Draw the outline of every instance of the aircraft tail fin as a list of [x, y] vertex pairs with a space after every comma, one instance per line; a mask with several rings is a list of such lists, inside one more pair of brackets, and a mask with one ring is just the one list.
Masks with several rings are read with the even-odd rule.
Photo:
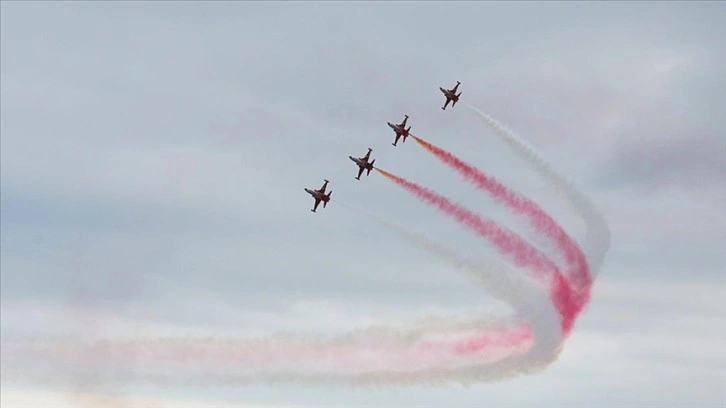
[[408, 132], [410, 132], [411, 126], [409, 126], [408, 129], [405, 130]]
[[324, 201], [323, 204], [324, 208], [325, 208], [327, 204], [330, 199], [332, 193], [332, 189], [327, 195], [328, 200]]
[[370, 173], [373, 168], [374, 162], [375, 164], [375, 159], [370, 162], [370, 166], [367, 170], [367, 175], [370, 175]]

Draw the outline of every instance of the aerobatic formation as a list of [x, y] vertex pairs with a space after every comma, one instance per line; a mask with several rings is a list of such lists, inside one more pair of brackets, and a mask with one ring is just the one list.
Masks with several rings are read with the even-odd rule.
[[[409, 117], [406, 113], [402, 122], [398, 124], [387, 122], [387, 124], [395, 133], [395, 139], [392, 145], [396, 147], [400, 138], [403, 137], [402, 143], [406, 141], [407, 137], [411, 136], [410, 132], [411, 126], [406, 127]], [[323, 186], [317, 190], [307, 188], [303, 189], [315, 199], [314, 206], [311, 210], [314, 213], [322, 200], [324, 209], [330, 200], [330, 192], [327, 196], [324, 194], [329, 180], [324, 180]], [[367, 176], [373, 168], [374, 161], [368, 162], [372, 149], [368, 147], [368, 151], [364, 157], [358, 158], [351, 156], [348, 157], [360, 168], [356, 179], [359, 180], [363, 172], [367, 170]], [[462, 92], [456, 93], [461, 81], [457, 81], [455, 86], [451, 89], [439, 88], [446, 98], [446, 100], [442, 110], [445, 110], [449, 103], [452, 102], [452, 108], [458, 101]]]
[[[557, 260], [513, 231], [423, 186], [375, 166], [370, 146], [363, 157], [348, 156], [358, 166], [357, 179], [373, 170], [474, 233], [506, 259], [486, 258], [475, 262], [424, 236], [360, 210], [355, 211], [392, 232], [405, 241], [446, 262], [484, 288], [493, 296], [511, 306], [513, 314], [454, 318], [430, 318], [408, 327], [370, 327], [332, 338], [280, 335], [257, 338], [223, 337], [193, 337], [120, 340], [116, 339], [36, 340], [3, 338], [2, 349], [3, 380], [21, 379], [51, 383], [63, 382], [69, 372], [91, 375], [104, 371], [97, 381], [170, 385], [207, 386], [285, 383], [306, 383], [363, 385], [495, 381], [539, 371], [556, 360], [579, 315], [588, 303], [592, 285], [610, 243], [609, 227], [592, 203], [524, 141], [486, 114], [465, 103], [504, 142], [546, 180], [572, 213], [584, 221], [585, 229], [581, 242], [576, 241], [538, 204], [449, 152], [411, 133], [407, 114], [400, 124], [386, 123], [395, 133], [394, 147], [401, 137], [411, 137], [420, 147], [526, 222], [558, 255]], [[322, 201], [324, 209], [331, 200], [327, 178], [318, 190], [304, 188], [314, 198], [313, 213]], [[458, 81], [453, 89], [439, 88], [446, 98], [443, 109], [459, 102]]]

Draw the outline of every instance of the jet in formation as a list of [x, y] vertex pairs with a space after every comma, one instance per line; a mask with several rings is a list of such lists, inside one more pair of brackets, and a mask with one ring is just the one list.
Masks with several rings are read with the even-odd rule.
[[442, 108], [443, 111], [447, 107], [450, 102], [452, 102], [452, 108], [458, 102], [462, 92], [456, 93], [460, 83], [458, 80], [456, 85], [453, 89], [449, 89], [439, 88], [446, 98], [446, 102]]
[[[314, 198], [315, 202], [311, 211], [315, 212], [322, 201], [324, 209], [331, 198], [332, 190], [326, 194], [326, 189], [329, 181], [324, 178], [324, 183], [320, 189], [314, 190], [306, 188], [304, 190]], [[362, 157], [357, 158], [352, 156], [348, 156], [359, 168], [356, 179], [359, 181], [364, 171], [367, 171], [366, 175], [370, 175], [370, 173], [374, 167], [375, 160], [370, 160], [372, 149], [368, 147], [368, 152]], [[406, 139], [410, 135], [411, 126], [406, 127], [409, 116], [404, 114], [404, 120], [399, 124], [395, 124], [387, 121], [387, 125], [395, 132], [395, 139], [392, 145], [397, 146], [398, 141], [402, 136], [404, 144]], [[449, 89], [439, 88], [446, 98], [446, 102], [442, 108], [443, 111], [451, 102], [452, 109], [460, 99], [461, 92], [457, 93], [460, 82], [456, 80], [456, 84], [453, 89]]]
[[367, 174], [368, 176], [373, 168], [373, 166], [375, 159], [369, 162], [370, 155], [373, 149], [369, 148], [368, 147], [368, 151], [364, 157], [356, 158], [350, 155], [349, 157], [352, 161], [356, 163], [359, 168], [358, 174], [356, 178], [359, 181], [364, 170], [367, 170]]
[[324, 179], [324, 183], [321, 188], [317, 190], [312, 190], [307, 188], [303, 189], [315, 199], [314, 207], [310, 210], [313, 212], [316, 212], [316, 210], [321, 201], [323, 202], [323, 207], [325, 208], [330, 199], [332, 193], [332, 189], [326, 196], [326, 188], [329, 182], [327, 179]]
[[387, 122], [388, 126], [393, 129], [396, 134], [395, 140], [392, 146], [396, 146], [398, 141], [401, 136], [403, 136], [403, 143], [410, 134], [411, 125], [406, 129], [406, 124], [408, 119], [408, 115], [404, 115], [404, 120], [399, 124], [394, 124], [390, 122]]

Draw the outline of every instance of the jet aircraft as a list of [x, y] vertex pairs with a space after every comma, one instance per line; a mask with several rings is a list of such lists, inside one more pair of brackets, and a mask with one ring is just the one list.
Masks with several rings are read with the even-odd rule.
[[373, 166], [375, 159], [369, 162], [370, 155], [373, 149], [369, 148], [368, 147], [368, 151], [364, 157], [358, 158], [352, 156], [348, 156], [352, 161], [356, 163], [359, 168], [358, 175], [355, 179], [359, 180], [364, 170], [367, 170], [367, 174], [368, 176], [373, 168]]
[[322, 200], [324, 208], [325, 208], [330, 199], [332, 193], [332, 189], [326, 196], [326, 188], [329, 182], [327, 179], [324, 179], [324, 183], [321, 188], [317, 190], [312, 190], [307, 188], [303, 189], [315, 199], [314, 208], [310, 210], [313, 212], [317, 212], [315, 211]]
[[401, 136], [403, 136], [403, 143], [410, 134], [411, 125], [407, 129], [406, 127], [407, 119], [409, 118], [408, 115], [404, 115], [405, 117], [402, 123], [398, 124], [394, 124], [390, 122], [387, 122], [388, 126], [393, 129], [396, 134], [395, 140], [392, 146], [396, 146], [398, 141]]
[[460, 91], [457, 95], [456, 93], [460, 83], [458, 80], [456, 85], [453, 89], [449, 89], [439, 88], [446, 98], [446, 102], [442, 108], [443, 111], [447, 107], [449, 103], [453, 101], [452, 106], [453, 108], [458, 101], [461, 95]]

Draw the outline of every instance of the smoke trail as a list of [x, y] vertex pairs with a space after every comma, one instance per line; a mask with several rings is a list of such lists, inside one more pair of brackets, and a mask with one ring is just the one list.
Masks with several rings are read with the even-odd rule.
[[336, 200], [337, 204], [357, 214], [362, 216], [396, 234], [411, 245], [417, 247], [459, 270], [463, 270], [468, 276], [476, 279], [476, 283], [484, 286], [491, 295], [516, 309], [529, 302], [527, 298], [516, 296], [522, 291], [521, 287], [528, 284], [512, 269], [503, 263], [494, 259], [488, 258], [474, 262], [461, 257], [452, 249], [431, 240], [422, 234], [413, 232], [401, 226]]
[[[462, 383], [499, 380], [540, 370], [556, 359], [561, 351], [561, 339], [558, 327], [558, 317], [547, 298], [534, 283], [518, 277], [507, 267], [492, 261], [487, 264], [470, 262], [458, 257], [451, 251], [393, 224], [377, 219], [403, 236], [465, 269], [513, 306], [518, 313], [510, 318], [494, 322], [481, 317], [474, 319], [425, 320], [410, 328], [371, 327], [331, 340], [281, 335], [258, 339], [222, 338], [187, 338], [126, 341], [15, 341], [3, 339], [2, 350], [3, 379], [26, 379], [51, 385], [65, 384], [62, 374], [73, 364], [76, 371], [94, 371], [97, 366], [107, 367], [108, 373], [99, 382], [121, 382], [142, 381], [147, 384], [198, 386], [239, 385], [259, 383], [287, 383], [394, 384], [431, 383], [457, 380]], [[132, 359], [142, 372], [135, 372], [125, 363]]]
[[[531, 327], [519, 318], [488, 328], [482, 325], [454, 325], [455, 332], [440, 331], [447, 325], [439, 324], [439, 335], [420, 336], [423, 331], [437, 332], [419, 327], [420, 332], [381, 327], [360, 330], [332, 340], [325, 340], [288, 336], [275, 336], [256, 340], [235, 338], [186, 338], [125, 341], [67, 341], [35, 342], [24, 339], [17, 341], [3, 339], [2, 346], [3, 379], [27, 380], [52, 385], [65, 385], [68, 380], [63, 375], [70, 362], [77, 365], [76, 370], [91, 370], [99, 366], [111, 368], [101, 382], [125, 382], [133, 380], [162, 385], [212, 386], [263, 383], [334, 383], [364, 385], [368, 384], [429, 382], [458, 380], [463, 382], [501, 379], [543, 368], [557, 357], [559, 350], [556, 315], [547, 313], [547, 301], [535, 292], [526, 297], [531, 301], [536, 299], [540, 302], [530, 309], [524, 304], [523, 311], [535, 323]], [[142, 372], [133, 373], [125, 363], [130, 358], [135, 359]], [[77, 358], [78, 352], [83, 352], [82, 359]], [[533, 345], [534, 335], [539, 340]]]
[[569, 179], [555, 171], [552, 166], [539, 155], [535, 149], [488, 115], [471, 105], [465, 102], [467, 106], [479, 114], [483, 121], [505, 142], [517, 153], [532, 164], [536, 170], [579, 215], [586, 222], [585, 245], [585, 252], [590, 263], [590, 273], [594, 279], [610, 246], [610, 230], [605, 220], [595, 207], [573, 184]]
[[[539, 292], [512, 269], [503, 263], [491, 258], [472, 262], [459, 256], [451, 249], [432, 241], [421, 234], [410, 231], [403, 227], [382, 219], [368, 212], [355, 208], [339, 201], [335, 201], [340, 205], [394, 232], [409, 243], [433, 255], [459, 269], [463, 269], [470, 276], [476, 278], [478, 283], [486, 288], [490, 294], [496, 298], [505, 302], [524, 315], [536, 326], [535, 333], [541, 333], [536, 338], [536, 344], [553, 357], [545, 364], [555, 360], [561, 349], [560, 333], [556, 329], [556, 325], [546, 322], [553, 322], [557, 317], [551, 317], [545, 320], [535, 317], [543, 312], [552, 315], [555, 311], [551, 309], [550, 303], [543, 299], [537, 299]], [[549, 305], [543, 309], [543, 303]], [[529, 366], [535, 368], [530, 361]]]
[[443, 162], [457, 171], [467, 179], [473, 182], [477, 187], [486, 191], [496, 200], [502, 203], [518, 214], [523, 214], [527, 216], [530, 223], [537, 232], [554, 241], [558, 249], [564, 254], [568, 267], [566, 271], [570, 281], [576, 289], [581, 307], [588, 302], [591, 283], [587, 262], [584, 255], [578, 244], [563, 230], [555, 220], [533, 201], [508, 188], [496, 180], [460, 159], [451, 153], [416, 136], [411, 135], [414, 140], [421, 146]]
[[488, 220], [484, 220], [477, 215], [459, 205], [452, 203], [447, 199], [425, 188], [379, 168], [374, 167], [378, 172], [426, 202], [435, 206], [495, 245], [499, 251], [510, 256], [516, 266], [527, 267], [535, 277], [549, 284], [553, 303], [562, 318], [562, 331], [569, 334], [579, 309], [573, 297], [573, 292], [556, 265], [544, 255], [513, 233]]
[[415, 383], [495, 381], [540, 370], [556, 359], [562, 347], [561, 331], [567, 333], [578, 310], [571, 289], [554, 263], [516, 236], [423, 188], [377, 169], [388, 177], [430, 203], [435, 205], [494, 243], [500, 251], [510, 255], [518, 266], [525, 266], [539, 279], [550, 283], [551, 301], [531, 281], [511, 282], [507, 280], [514, 276], [508, 268], [490, 268], [460, 259], [451, 252], [428, 243], [420, 236], [408, 233], [411, 242], [430, 249], [443, 259], [448, 259], [494, 288], [493, 292], [510, 301], [517, 313], [510, 318], [494, 322], [483, 319], [450, 322], [427, 320], [412, 328], [373, 327], [330, 339], [283, 335], [255, 339], [245, 338], [167, 338], [126, 341], [60, 341], [34, 342], [27, 339], [2, 339], [2, 381], [24, 379], [51, 384], [65, 382], [63, 374], [70, 370], [94, 373], [96, 367], [110, 367], [110, 374], [99, 380], [106, 383], [140, 381], [148, 384], [202, 386], [290, 383], [327, 384], [411, 384]]
[[[529, 321], [535, 326], [534, 332], [540, 334], [536, 336], [536, 343], [551, 358], [542, 360], [545, 365], [555, 360], [561, 350], [561, 341], [560, 334], [553, 323], [558, 318], [553, 316], [555, 312], [546, 299], [537, 299], [541, 296], [538, 290], [509, 267], [502, 262], [489, 258], [473, 262], [459, 256], [454, 250], [430, 240], [422, 234], [413, 232], [399, 225], [380, 218], [375, 215], [336, 200], [337, 204], [367, 218], [372, 221], [393, 232], [409, 243], [431, 254], [457, 268], [462, 269], [471, 277], [476, 278], [478, 284], [486, 288], [488, 292], [496, 298], [503, 301], [522, 314], [529, 317]], [[535, 368], [535, 364], [530, 361], [522, 364], [523, 367]], [[550, 316], [546, 320], [536, 317], [544, 313]]]

